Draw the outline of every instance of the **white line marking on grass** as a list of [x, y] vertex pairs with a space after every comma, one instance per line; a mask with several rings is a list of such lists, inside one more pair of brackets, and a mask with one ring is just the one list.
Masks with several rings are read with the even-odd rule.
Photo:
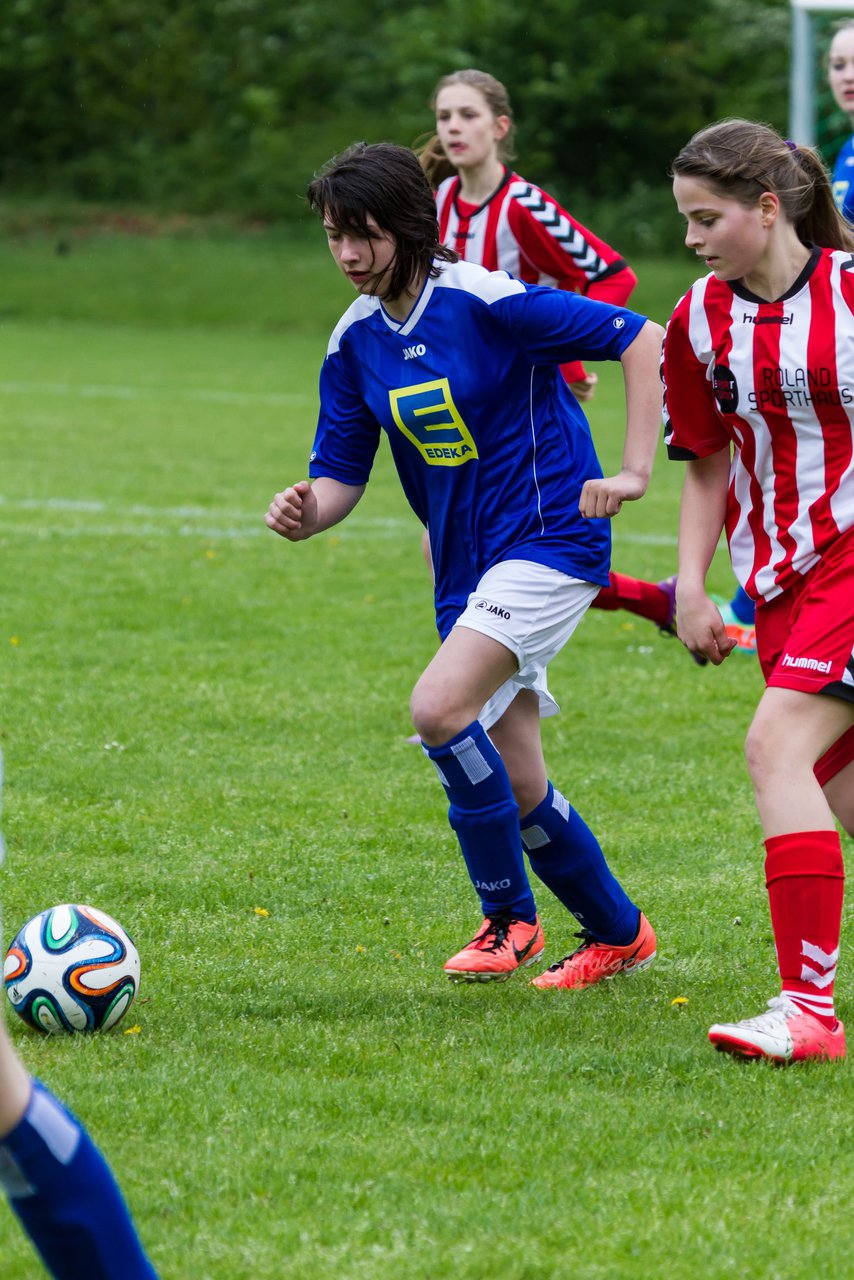
[[174, 538], [193, 537], [204, 541], [239, 540], [254, 538], [264, 531], [247, 528], [190, 526], [186, 525], [174, 527], [139, 523], [125, 527], [106, 525], [93, 526], [77, 525], [67, 525], [60, 529], [46, 528], [30, 525], [10, 525], [0, 522], [0, 537], [24, 537], [28, 539], [46, 539], [60, 537], [69, 541], [75, 538], [117, 539], [154, 538]]
[[[263, 522], [263, 513], [191, 506], [159, 507], [143, 504], [130, 505], [64, 497], [20, 498], [0, 494], [0, 531], [7, 534], [54, 536], [127, 537], [195, 537], [215, 539], [252, 538], [270, 533]], [[358, 512], [325, 536], [346, 539], [363, 537], [384, 538], [418, 533], [420, 526], [413, 516], [373, 516]], [[103, 515], [108, 523], [66, 521], [60, 529], [40, 528], [39, 524], [6, 523], [5, 516], [14, 512], [63, 512], [69, 515], [96, 516]], [[632, 532], [618, 533], [616, 543], [623, 544], [675, 547], [677, 542], [676, 534]], [[113, 523], [119, 516], [128, 523], [120, 525]]]
[[[129, 505], [58, 497], [36, 498], [16, 498], [0, 494], [0, 534], [33, 537], [98, 537], [105, 538], [196, 537], [208, 540], [254, 538], [271, 534], [264, 524], [263, 512], [246, 512], [190, 506], [160, 507], [138, 504]], [[414, 519], [360, 516], [350, 521], [349, 529], [332, 533], [333, 537], [397, 538], [407, 529], [414, 537], [420, 527]], [[60, 528], [42, 527], [40, 522], [24, 523], [13, 521], [13, 512], [64, 513], [69, 517]], [[73, 519], [77, 516], [104, 516], [102, 523]], [[125, 524], [114, 523], [120, 515]]]
[[80, 384], [16, 381], [0, 381], [0, 395], [38, 395], [67, 398], [137, 400], [150, 399], [245, 405], [263, 405], [282, 407], [316, 404], [316, 397], [302, 393], [261, 393], [203, 388], [176, 388], [133, 386], [114, 384]]

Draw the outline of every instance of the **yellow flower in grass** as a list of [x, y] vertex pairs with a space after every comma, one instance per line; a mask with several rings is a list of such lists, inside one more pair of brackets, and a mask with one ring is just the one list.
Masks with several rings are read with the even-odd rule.
[[685, 997], [680, 996], [671, 1000], [671, 1006], [675, 1006], [678, 1007], [686, 1005], [690, 1001]]
[[260, 917], [265, 918], [269, 917], [270, 913], [266, 908], [260, 907], [254, 907], [254, 914]]
[[133, 1035], [141, 1033], [141, 1026], [138, 1024], [124, 1030], [124, 1035]]

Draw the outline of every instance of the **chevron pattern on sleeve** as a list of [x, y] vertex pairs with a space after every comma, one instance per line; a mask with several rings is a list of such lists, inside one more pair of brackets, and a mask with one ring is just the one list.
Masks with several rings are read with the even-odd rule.
[[551, 200], [545, 197], [540, 189], [526, 183], [516, 183], [510, 190], [511, 197], [518, 201], [562, 247], [589, 279], [594, 279], [606, 268], [601, 257], [580, 232]]

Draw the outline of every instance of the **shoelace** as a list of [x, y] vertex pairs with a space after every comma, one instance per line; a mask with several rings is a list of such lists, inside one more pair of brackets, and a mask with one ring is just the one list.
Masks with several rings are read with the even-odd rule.
[[555, 972], [559, 970], [569, 961], [582, 952], [591, 948], [596, 942], [595, 936], [587, 930], [583, 930], [576, 932], [573, 936], [582, 939], [581, 945], [572, 952], [568, 954], [559, 961], [549, 966], [549, 972]]
[[785, 1020], [786, 1015], [799, 1012], [797, 1006], [785, 996], [779, 995], [767, 1000], [767, 1010], [753, 1017], [742, 1021], [747, 1025], [762, 1030], [766, 1030], [769, 1023], [777, 1023], [781, 1018]]
[[801, 1012], [797, 1006], [789, 999], [781, 994], [772, 998], [767, 1002], [768, 1012], [757, 1016], [762, 1017], [766, 1017], [770, 1014], [776, 1015]]
[[[495, 917], [488, 917], [489, 925], [479, 933], [470, 945], [478, 944], [479, 949], [491, 951], [498, 951], [506, 939], [510, 927], [514, 922], [515, 918], [504, 916]], [[493, 939], [488, 943], [487, 940], [491, 934]]]

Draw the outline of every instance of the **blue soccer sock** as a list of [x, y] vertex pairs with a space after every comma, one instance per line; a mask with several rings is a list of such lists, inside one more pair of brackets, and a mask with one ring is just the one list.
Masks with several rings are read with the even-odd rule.
[[561, 794], [549, 782], [547, 796], [533, 811], [521, 820], [522, 839], [533, 871], [587, 930], [598, 940], [617, 946], [628, 945], [636, 936], [639, 925], [639, 911], [610, 871], [598, 841], [584, 821]]
[[505, 765], [480, 722], [474, 721], [448, 742], [435, 747], [424, 746], [425, 752], [433, 762], [450, 802], [449, 821], [457, 835], [471, 880], [480, 897], [484, 915], [508, 914], [532, 924], [536, 918], [536, 907], [526, 871], [520, 836], [518, 811]]
[[156, 1273], [144, 1254], [126, 1206], [107, 1163], [80, 1123], [39, 1082], [35, 1082], [27, 1112], [15, 1128], [0, 1143], [0, 1187], [6, 1190], [13, 1208], [55, 1280], [157, 1280]]
[[749, 626], [755, 623], [755, 603], [740, 585], [729, 604], [735, 618], [743, 624]]

